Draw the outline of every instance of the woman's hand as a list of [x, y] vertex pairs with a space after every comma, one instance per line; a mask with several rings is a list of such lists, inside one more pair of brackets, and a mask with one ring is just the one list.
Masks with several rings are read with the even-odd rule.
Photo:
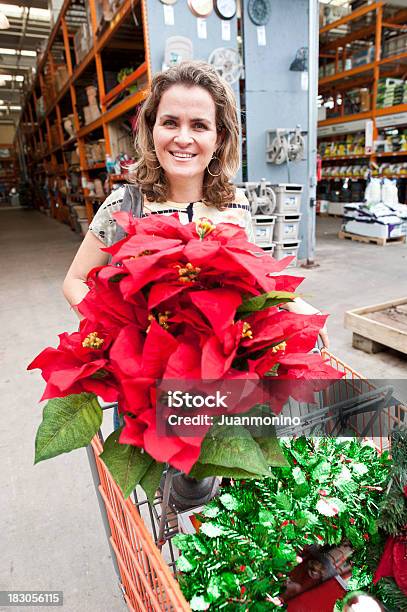
[[[291, 312], [298, 314], [305, 314], [309, 315], [316, 314], [322, 314], [319, 310], [315, 308], [304, 300], [300, 298], [295, 298], [294, 302], [289, 302], [281, 305], [281, 307]], [[326, 323], [320, 331], [319, 335], [322, 342], [324, 346], [324, 348], [329, 349], [329, 338]]]

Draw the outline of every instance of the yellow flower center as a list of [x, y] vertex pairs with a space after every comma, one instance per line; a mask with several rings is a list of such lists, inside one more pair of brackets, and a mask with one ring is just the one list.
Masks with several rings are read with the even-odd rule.
[[148, 250], [145, 250], [139, 253], [139, 254], [135, 256], [132, 256], [128, 259], [132, 260], [137, 259], [143, 256], [150, 255], [152, 254], [152, 251]]
[[196, 224], [196, 229], [199, 236], [201, 240], [207, 235], [214, 230], [216, 226], [214, 225], [210, 219], [203, 217], [204, 218], [200, 218]]
[[[158, 315], [157, 316], [153, 314], [148, 315], [148, 319], [150, 322], [154, 320], [156, 320], [160, 326], [164, 329], [168, 330], [169, 329], [169, 325], [167, 321], [171, 314], [170, 311], [165, 311], [165, 313], [158, 313]], [[146, 333], [148, 333], [151, 327], [151, 322], [146, 329]]]
[[246, 338], [253, 339], [253, 334], [252, 329], [250, 324], [246, 322], [244, 322], [243, 325], [242, 334], [242, 338]]
[[280, 351], [284, 351], [286, 347], [287, 343], [284, 341], [282, 341], [282, 342], [273, 347], [272, 350], [273, 353], [276, 353]]
[[98, 337], [98, 336], [97, 332], [90, 332], [87, 337], [83, 340], [82, 345], [84, 348], [99, 349], [101, 348], [104, 343], [104, 339]]
[[177, 279], [181, 282], [194, 282], [201, 271], [201, 268], [193, 266], [191, 263], [187, 263], [184, 267], [177, 265], [179, 278]]

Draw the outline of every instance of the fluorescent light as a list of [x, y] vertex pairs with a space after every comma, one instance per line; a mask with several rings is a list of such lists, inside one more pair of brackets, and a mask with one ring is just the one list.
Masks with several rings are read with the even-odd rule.
[[[0, 48], [0, 55], [17, 55], [18, 53], [16, 49], [6, 48]], [[37, 54], [36, 51], [26, 50], [21, 50], [20, 52], [22, 56], [31, 57], [36, 57]]]
[[23, 82], [24, 80], [24, 76], [22, 75], [7, 75], [9, 74], [4, 75], [0, 74], [0, 81], [12, 81], [14, 77], [16, 81], [19, 82]]
[[[21, 18], [25, 12], [29, 8], [26, 6], [24, 7], [7, 4], [1, 4], [1, 9], [3, 13], [11, 17]], [[34, 20], [43, 21], [50, 21], [50, 11], [47, 9], [30, 8], [29, 17]]]
[[2, 105], [0, 105], [0, 110], [8, 110], [16, 111], [21, 110], [22, 107], [19, 105], [13, 105], [9, 106], [4, 104]]
[[0, 10], [0, 30], [3, 30], [11, 28], [8, 20], [7, 17], [4, 12]]

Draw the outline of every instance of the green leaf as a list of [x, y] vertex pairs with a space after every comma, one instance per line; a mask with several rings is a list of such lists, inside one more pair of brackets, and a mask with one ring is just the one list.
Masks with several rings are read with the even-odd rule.
[[283, 303], [293, 301], [296, 296], [294, 293], [281, 291], [271, 291], [260, 295], [244, 300], [237, 310], [238, 313], [249, 313], [258, 311]]
[[220, 508], [216, 505], [215, 506], [215, 502], [210, 502], [202, 509], [201, 514], [206, 517], [211, 518], [212, 518], [216, 517], [219, 513], [220, 512]]
[[293, 488], [293, 497], [296, 499], [300, 499], [307, 496], [309, 494], [310, 488], [308, 484], [304, 483], [300, 485], [295, 485]]
[[270, 430], [270, 434], [266, 437], [256, 437], [254, 438], [256, 442], [259, 446], [263, 454], [266, 461], [269, 466], [278, 467], [283, 467], [290, 466], [282, 450], [279, 442], [276, 435], [274, 426]]
[[210, 602], [207, 601], [204, 596], [200, 596], [194, 595], [190, 601], [189, 603], [192, 610], [206, 610], [210, 607]]
[[191, 540], [192, 536], [187, 534], [176, 534], [172, 539], [172, 543], [181, 551], [185, 551], [190, 549], [191, 547]]
[[43, 410], [43, 419], [38, 429], [35, 442], [35, 464], [41, 461], [88, 445], [97, 432], [101, 425], [103, 416], [102, 410], [95, 395], [91, 393], [83, 393], [76, 395], [72, 395], [62, 398], [58, 398], [48, 401]]
[[366, 474], [368, 472], [368, 468], [365, 464], [361, 463], [354, 463], [350, 465], [352, 466], [351, 467], [357, 474], [362, 475]]
[[109, 470], [113, 478], [120, 488], [125, 498], [127, 498], [139, 483], [153, 462], [154, 461], [148, 453], [144, 452], [139, 448], [135, 446], [126, 444], [120, 444], [119, 439], [121, 432], [121, 428], [114, 431], [106, 440], [104, 445], [104, 449], [100, 456], [103, 461]]
[[298, 466], [293, 469], [292, 474], [293, 477], [296, 483], [296, 484], [301, 485], [306, 483], [306, 479], [304, 474], [300, 467], [299, 468]]
[[182, 572], [189, 572], [193, 570], [196, 566], [196, 560], [192, 564], [185, 556], [181, 555], [177, 560], [176, 563], [177, 569]]
[[202, 541], [198, 536], [192, 536], [193, 538], [193, 544], [195, 548], [199, 553], [204, 554], [208, 554], [208, 549]]
[[207, 522], [209, 523], [203, 523], [200, 528], [200, 533], [202, 533], [209, 537], [219, 537], [219, 536], [224, 534], [225, 530], [222, 526], [213, 524], [214, 523]]
[[164, 468], [164, 464], [153, 460], [145, 473], [142, 477], [139, 484], [143, 489], [146, 495], [149, 502], [152, 504], [157, 490], [159, 486], [162, 475]]
[[311, 526], [317, 524], [319, 521], [318, 517], [314, 514], [307, 510], [302, 510], [304, 511], [299, 511], [295, 516], [295, 520], [297, 525], [299, 528], [303, 528], [308, 525]]
[[280, 493], [276, 495], [276, 505], [279, 509], [283, 510], [290, 511], [292, 506], [292, 503], [289, 497], [284, 493]]
[[227, 510], [236, 510], [239, 508], [240, 504], [238, 500], [232, 495], [228, 493], [225, 493], [219, 497], [219, 500], [222, 504]]
[[221, 580], [218, 576], [212, 576], [209, 582], [206, 590], [209, 597], [210, 597], [211, 601], [213, 601], [217, 599], [221, 596], [221, 591], [219, 587]]
[[[214, 425], [203, 440], [199, 459], [199, 463], [221, 466], [228, 468], [237, 468], [253, 474], [264, 475], [269, 475], [268, 465], [260, 448], [247, 429], [239, 425], [224, 426]], [[223, 475], [222, 471], [217, 475]]]
[[276, 519], [275, 514], [273, 511], [265, 509], [262, 508], [259, 512], [259, 523], [265, 526], [274, 526], [276, 522]]
[[319, 462], [312, 471], [312, 478], [320, 482], [323, 482], [329, 479], [331, 472], [331, 464], [324, 460], [320, 462]]
[[254, 474], [238, 468], [229, 468], [224, 466], [208, 464], [202, 464], [197, 462], [193, 467], [188, 476], [200, 480], [206, 477], [215, 476], [221, 476], [227, 478], [232, 478], [236, 480], [244, 479], [263, 478], [256, 473]]

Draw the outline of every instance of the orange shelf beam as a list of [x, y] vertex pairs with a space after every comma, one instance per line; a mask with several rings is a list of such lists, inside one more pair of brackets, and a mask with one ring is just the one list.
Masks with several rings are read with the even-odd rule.
[[371, 110], [366, 112], [358, 113], [354, 114], [331, 118], [326, 119], [318, 122], [318, 127], [328, 126], [330, 125], [334, 125], [338, 123], [349, 122], [366, 119], [372, 118], [372, 114]]
[[369, 13], [383, 6], [383, 2], [377, 2], [360, 8], [346, 16], [335, 21], [325, 26], [320, 29], [320, 34], [323, 34], [337, 28], [342, 25], [358, 19], [364, 15]]
[[134, 0], [124, 0], [123, 4], [117, 12], [114, 17], [110, 22], [108, 27], [98, 39], [97, 39], [95, 47], [96, 51], [100, 51], [108, 42], [130, 12], [133, 4], [134, 4]]
[[371, 62], [361, 66], [335, 74], [325, 77], [324, 77], [319, 80], [319, 83], [321, 86], [332, 83], [336, 81], [351, 77], [360, 74], [364, 72], [368, 72], [374, 69], [375, 65], [375, 62]]
[[113, 101], [116, 97], [128, 87], [136, 80], [146, 73], [147, 69], [147, 65], [145, 61], [143, 64], [132, 73], [127, 76], [124, 80], [111, 90], [107, 93], [101, 101], [101, 103], [107, 105]]
[[400, 113], [407, 112], [407, 104], [399, 104], [401, 105], [391, 106], [393, 107], [380, 108], [376, 109], [376, 115], [379, 116], [396, 114]]
[[350, 154], [352, 155], [338, 156], [325, 156], [321, 158], [323, 162], [324, 161], [350, 160], [365, 158], [369, 158], [371, 154]]
[[105, 123], [107, 123], [115, 119], [133, 108], [147, 97], [149, 91], [145, 89], [137, 92], [126, 98], [120, 103], [112, 108], [95, 121], [81, 129], [78, 133], [78, 138], [83, 138], [88, 134], [102, 126]]
[[392, 157], [407, 156], [407, 151], [399, 151], [397, 152], [389, 152], [375, 153], [376, 157], [384, 158], [387, 157]]
[[392, 56], [387, 57], [379, 61], [379, 65], [383, 65], [401, 60], [405, 60], [406, 62], [406, 68], [407, 66], [407, 52], [405, 52]]

